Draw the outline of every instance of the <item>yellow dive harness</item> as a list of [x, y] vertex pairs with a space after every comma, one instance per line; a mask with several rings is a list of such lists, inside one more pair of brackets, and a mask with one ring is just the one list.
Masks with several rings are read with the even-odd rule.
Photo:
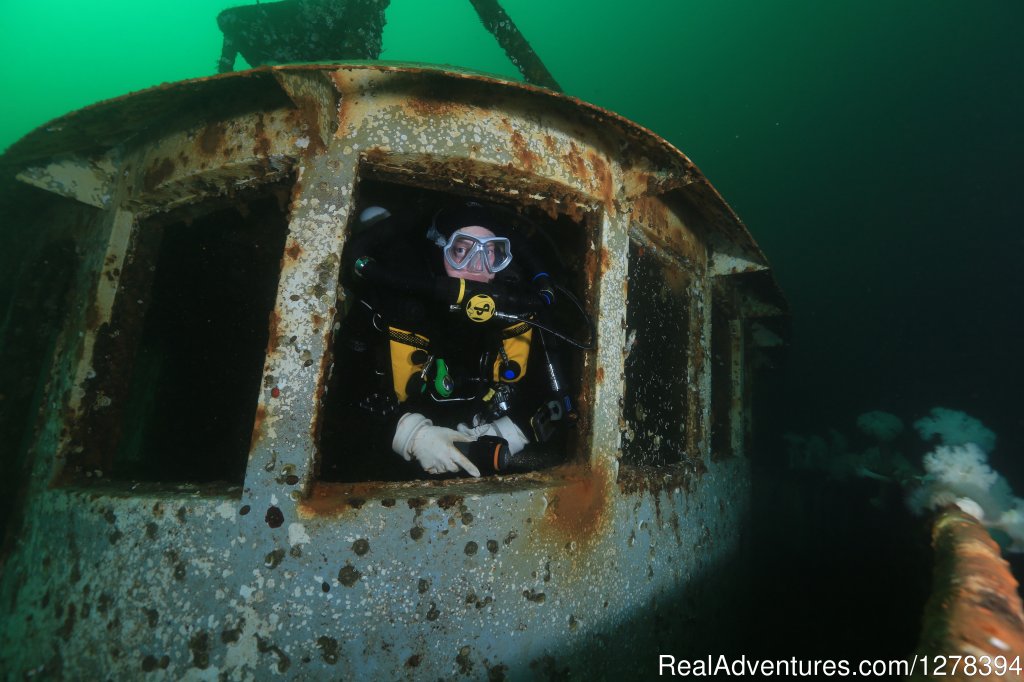
[[[413, 376], [422, 374], [430, 357], [430, 342], [427, 337], [393, 327], [388, 327], [393, 386], [399, 402], [405, 402], [408, 397], [408, 385]], [[498, 356], [493, 365], [492, 380], [496, 383], [514, 383], [525, 377], [533, 333], [532, 327], [525, 323], [519, 323], [506, 328], [502, 331], [502, 341]]]

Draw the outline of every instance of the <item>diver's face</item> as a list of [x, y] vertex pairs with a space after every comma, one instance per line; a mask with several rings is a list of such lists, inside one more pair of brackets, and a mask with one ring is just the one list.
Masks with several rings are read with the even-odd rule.
[[[472, 259], [464, 269], [456, 270], [445, 260], [444, 265], [447, 276], [486, 283], [494, 279], [494, 274], [488, 271], [478, 255]], [[475, 237], [485, 238], [496, 236], [491, 230], [481, 226], [467, 226], [456, 231]], [[491, 259], [493, 265], [494, 257], [493, 250], [488, 250], [486, 256]], [[459, 244], [453, 244], [453, 249], [459, 249]], [[454, 257], [458, 258], [460, 254], [456, 253]]]

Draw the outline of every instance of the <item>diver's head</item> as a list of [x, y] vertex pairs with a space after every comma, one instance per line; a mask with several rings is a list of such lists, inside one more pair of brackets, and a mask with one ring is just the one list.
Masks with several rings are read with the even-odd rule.
[[490, 283], [495, 274], [508, 266], [512, 257], [508, 238], [496, 236], [489, 228], [477, 225], [473, 225], [460, 228], [451, 235], [443, 250], [445, 272], [452, 277]]
[[509, 238], [495, 233], [506, 231], [493, 214], [479, 204], [470, 203], [450, 209], [443, 209], [436, 214], [427, 237], [442, 248], [444, 269], [447, 276], [486, 283], [492, 281], [496, 273], [508, 267], [512, 260]]

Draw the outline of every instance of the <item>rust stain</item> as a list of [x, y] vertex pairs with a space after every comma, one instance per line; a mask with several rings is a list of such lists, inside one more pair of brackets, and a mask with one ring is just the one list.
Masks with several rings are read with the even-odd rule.
[[531, 173], [538, 164], [542, 161], [538, 156], [529, 149], [528, 142], [519, 130], [513, 130], [511, 136], [511, 143], [512, 153], [520, 169]]
[[286, 250], [286, 255], [292, 260], [298, 260], [298, 259], [302, 253], [302, 248], [297, 242], [293, 242]]
[[663, 201], [656, 197], [644, 197], [637, 200], [634, 204], [634, 219], [643, 226], [648, 237], [656, 244], [666, 247], [687, 258], [697, 261], [701, 260], [701, 248], [697, 240], [688, 230], [677, 214], [670, 209]]
[[615, 192], [611, 170], [605, 159], [591, 151], [586, 155], [593, 169], [599, 195], [607, 213], [611, 216], [616, 214], [614, 198]]
[[251, 436], [249, 452], [251, 453], [263, 436], [263, 433], [266, 416], [267, 411], [265, 405], [258, 405], [255, 417], [254, 424]]
[[280, 314], [276, 308], [271, 311], [269, 318], [269, 329], [267, 351], [266, 351], [268, 355], [276, 351], [278, 344], [278, 331], [281, 319]]
[[327, 146], [321, 134], [319, 116], [315, 107], [312, 106], [303, 108], [303, 117], [310, 136], [310, 143], [306, 151], [309, 156], [317, 155], [326, 151]]
[[594, 281], [597, 279], [599, 264], [599, 258], [597, 252], [593, 250], [588, 250], [585, 258], [584, 267], [585, 276], [588, 281]]
[[[347, 132], [345, 128], [351, 116], [351, 112], [353, 107], [352, 95], [348, 92], [342, 92], [339, 98], [337, 109], [337, 118], [338, 126], [335, 135], [338, 137], [344, 137]], [[337, 86], [342, 85], [337, 73], [331, 75]]]
[[164, 158], [159, 162], [155, 162], [145, 173], [143, 179], [143, 186], [145, 190], [151, 191], [160, 185], [173, 175], [175, 168], [174, 164], [169, 158]]
[[320, 124], [315, 102], [304, 100], [299, 108], [288, 112], [286, 119], [290, 125], [300, 130], [307, 136], [309, 143], [302, 153], [307, 157], [314, 156], [326, 150], [326, 145], [320, 133]]
[[596, 373], [596, 379], [597, 383], [603, 383], [605, 374], [603, 366], [598, 366]]
[[[305, 184], [297, 174], [290, 193], [290, 194], [287, 198], [287, 213], [290, 215], [294, 215], [305, 189]], [[280, 200], [283, 204], [285, 200], [283, 196]]]
[[464, 107], [460, 106], [455, 102], [441, 98], [421, 97], [412, 97], [405, 101], [403, 108], [413, 115], [422, 118], [436, 118], [441, 119], [457, 116]]
[[574, 142], [570, 142], [570, 150], [565, 159], [574, 176], [580, 180], [589, 182], [590, 174], [589, 170], [582, 156], [579, 148]]
[[262, 113], [257, 117], [254, 132], [253, 155], [259, 157], [265, 158], [270, 156], [271, 150], [271, 144], [270, 140], [267, 136], [264, 115]]
[[226, 130], [223, 123], [219, 122], [205, 126], [198, 139], [199, 147], [200, 152], [207, 156], [212, 156], [216, 154], [225, 146], [226, 138]]
[[609, 491], [604, 477], [596, 470], [588, 466], [579, 466], [568, 469], [569, 477], [565, 484], [553, 492], [544, 515], [545, 529], [555, 533], [560, 541], [574, 541], [585, 543], [601, 530], [610, 506]]
[[600, 269], [601, 275], [607, 274], [611, 267], [611, 260], [610, 255], [606, 247], [602, 246], [600, 250]]
[[554, 138], [549, 134], [545, 134], [543, 138], [544, 145], [548, 152], [550, 156], [554, 157], [558, 155], [559, 151], [557, 144]]
[[663, 202], [652, 197], [646, 196], [638, 199], [634, 202], [634, 215], [637, 221], [648, 227], [664, 240], [668, 239], [669, 225], [668, 211]]
[[366, 504], [368, 499], [373, 497], [380, 491], [378, 485], [370, 484], [345, 484], [318, 482], [313, 485], [309, 495], [297, 505], [297, 511], [300, 517], [306, 518], [338, 516], [352, 510], [359, 510]]

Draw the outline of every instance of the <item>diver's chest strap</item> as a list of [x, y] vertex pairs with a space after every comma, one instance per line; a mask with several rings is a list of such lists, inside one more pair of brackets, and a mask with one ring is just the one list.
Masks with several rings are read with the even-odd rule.
[[[428, 360], [432, 357], [430, 340], [426, 336], [394, 327], [388, 326], [387, 331], [389, 342], [393, 389], [400, 403], [408, 398], [408, 388], [411, 377], [422, 373]], [[493, 375], [489, 378], [495, 383], [513, 383], [525, 376], [532, 334], [532, 330], [528, 324], [521, 323], [502, 330], [500, 337], [497, 357], [494, 363]], [[501, 371], [503, 364], [508, 365], [513, 361], [518, 368], [513, 377], [507, 378], [502, 376]]]

